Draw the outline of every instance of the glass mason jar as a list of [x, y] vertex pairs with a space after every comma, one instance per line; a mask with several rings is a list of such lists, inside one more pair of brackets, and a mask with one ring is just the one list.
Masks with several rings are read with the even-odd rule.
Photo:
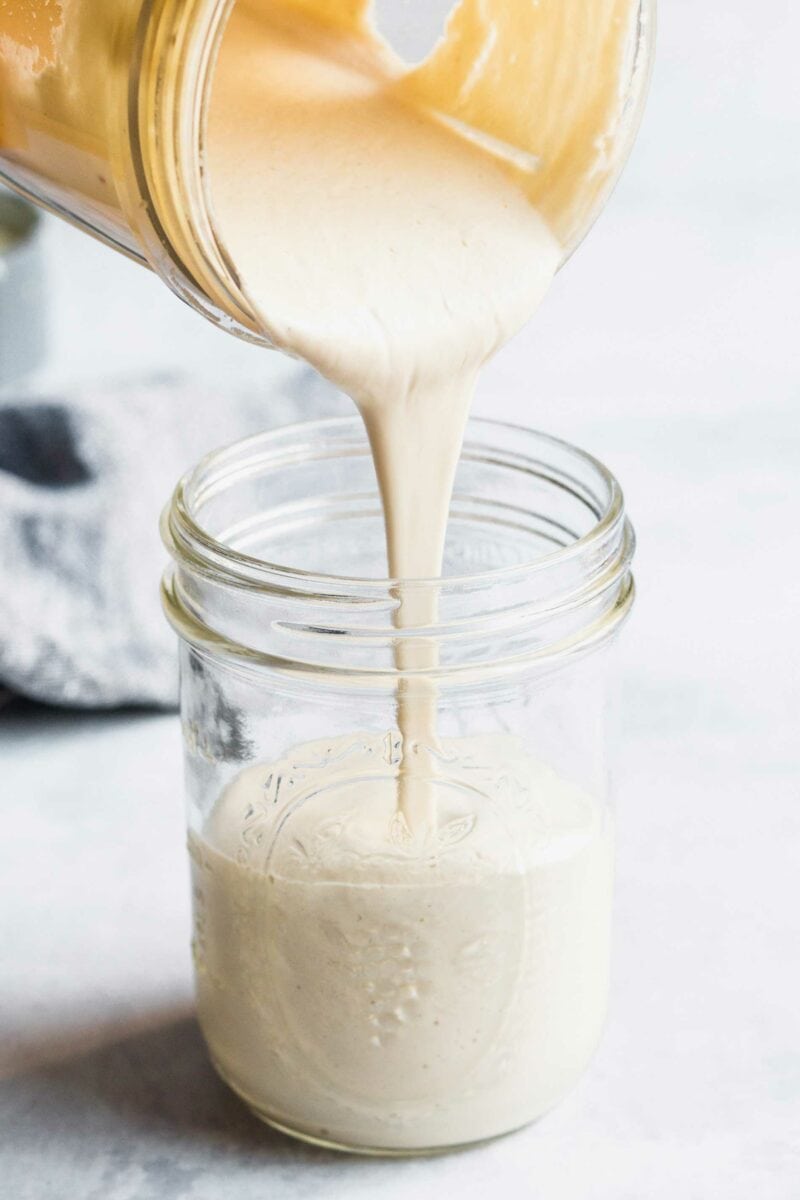
[[[263, 1120], [310, 1141], [369, 1152], [402, 1153], [441, 1149], [498, 1135], [528, 1123], [552, 1105], [579, 1079], [599, 1039], [607, 1005], [613, 836], [607, 738], [614, 638], [631, 607], [633, 537], [618, 484], [599, 462], [562, 441], [505, 424], [472, 421], [456, 478], [442, 580], [386, 581], [382, 513], [366, 436], [358, 418], [301, 425], [253, 438], [211, 455], [181, 481], [163, 518], [163, 535], [173, 560], [162, 585], [166, 614], [180, 636], [181, 690], [194, 912], [193, 946], [200, 1022], [218, 1072]], [[402, 769], [415, 763], [435, 816], [423, 830], [408, 828], [400, 802]], [[431, 715], [429, 746], [403, 742], [397, 712], [418, 703]], [[410, 606], [437, 616], [423, 628], [396, 617], [400, 598], [415, 593], [436, 603]]]
[[[253, 6], [258, 0], [54, 0], [50, 3], [0, 3], [0, 180], [155, 271], [178, 295], [219, 325], [246, 338], [268, 344], [216, 233], [204, 162], [204, 140], [215, 65], [227, 21], [236, 4]], [[577, 227], [564, 238], [565, 257], [592, 224], [624, 164], [638, 128], [652, 56], [655, 0], [641, 0], [622, 69], [625, 103], [618, 124], [598, 149]], [[430, 21], [429, 4], [392, 4], [392, 33], [401, 34], [404, 25]], [[585, 113], [576, 110], [570, 132], [594, 136]], [[563, 147], [555, 146], [551, 155], [556, 161]]]

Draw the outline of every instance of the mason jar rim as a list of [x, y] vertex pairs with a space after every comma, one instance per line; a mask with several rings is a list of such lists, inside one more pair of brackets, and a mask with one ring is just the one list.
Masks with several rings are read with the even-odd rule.
[[[617, 480], [597, 459], [560, 439], [505, 422], [474, 420], [468, 424], [461, 461], [467, 472], [464, 489], [456, 488], [451, 512], [459, 522], [495, 522], [540, 541], [564, 541], [558, 549], [521, 563], [427, 580], [399, 580], [324, 574], [267, 561], [225, 545], [225, 537], [284, 536], [291, 530], [315, 528], [323, 539], [327, 509], [333, 501], [335, 515], [379, 515], [377, 486], [331, 493], [324, 490], [286, 501], [282, 485], [296, 470], [370, 457], [364, 424], [355, 416], [302, 423], [251, 437], [210, 454], [180, 480], [162, 519], [162, 535], [173, 560], [163, 577], [162, 594], [166, 615], [180, 636], [198, 651], [289, 674], [379, 682], [418, 677], [467, 681], [552, 663], [607, 642], [628, 615], [635, 595], [630, 565], [636, 543]], [[483, 478], [509, 478], [515, 469], [531, 474], [531, 503], [519, 498], [518, 490], [493, 495], [466, 481], [476, 469]], [[276, 498], [252, 499], [253, 510], [226, 508], [226, 489], [268, 480], [274, 469]], [[399, 647], [436, 643], [441, 654], [437, 667], [398, 666]], [[414, 594], [428, 593], [434, 603], [412, 610], [425, 613], [418, 623], [395, 619]], [[216, 536], [204, 527], [197, 511], [208, 503], [216, 519], [235, 520]], [[567, 509], [552, 505], [562, 493]]]
[[[180, 478], [160, 523], [165, 545], [175, 559], [188, 558], [193, 568], [207, 571], [233, 586], [263, 590], [273, 579], [297, 585], [293, 591], [330, 594], [330, 588], [340, 585], [349, 589], [369, 591], [395, 589], [399, 586], [442, 589], [496, 584], [517, 574], [539, 573], [588, 552], [625, 520], [623, 491], [612, 472], [597, 458], [564, 439], [515, 423], [485, 418], [471, 418], [466, 430], [495, 430], [530, 438], [565, 452], [593, 471], [608, 491], [608, 500], [594, 527], [580, 537], [552, 551], [520, 563], [466, 574], [400, 579], [390, 577], [354, 576], [305, 570], [240, 552], [214, 537], [194, 518], [192, 509], [216, 491], [224, 481], [243, 477], [243, 467], [262, 467], [270, 460], [269, 449], [293, 438], [303, 439], [302, 446], [289, 447], [291, 457], [298, 458], [298, 450], [308, 448], [311, 435], [348, 430], [366, 441], [363, 424], [356, 416], [302, 421], [245, 437], [209, 452]], [[225, 465], [251, 449], [260, 451], [236, 469], [224, 470]], [[202, 493], [191, 499], [190, 490], [201, 482], [204, 474], [216, 468], [218, 472], [205, 482]], [[274, 455], [274, 465], [291, 462], [290, 455]], [[347, 598], [337, 591], [337, 600]], [[536, 459], [527, 462], [542, 466]], [[465, 437], [464, 449], [471, 444]]]

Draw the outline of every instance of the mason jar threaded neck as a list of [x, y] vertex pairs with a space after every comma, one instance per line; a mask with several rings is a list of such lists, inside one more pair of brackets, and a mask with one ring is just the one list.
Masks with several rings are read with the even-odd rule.
[[[415, 675], [468, 678], [550, 666], [609, 640], [629, 611], [634, 594], [630, 568], [635, 542], [617, 481], [596, 459], [561, 440], [513, 425], [481, 419], [469, 422], [454, 491], [442, 579], [398, 580], [384, 578], [382, 513], [367, 437], [358, 417], [302, 424], [255, 436], [209, 455], [180, 481], [162, 520], [162, 535], [173, 560], [164, 577], [163, 594], [167, 616], [183, 638], [199, 650], [282, 672], [359, 676], [377, 683]], [[434, 599], [435, 622], [422, 626], [394, 624], [402, 598], [422, 590]], [[397, 670], [399, 644], [423, 639], [437, 650], [434, 670]]]

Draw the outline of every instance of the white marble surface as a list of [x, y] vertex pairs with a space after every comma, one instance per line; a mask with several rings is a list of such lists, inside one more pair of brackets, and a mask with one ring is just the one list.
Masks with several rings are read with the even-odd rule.
[[[476, 406], [569, 436], [607, 460], [623, 481], [639, 536], [637, 611], [624, 639], [624, 742], [619, 792], [620, 832], [615, 975], [608, 1033], [587, 1079], [558, 1110], [525, 1132], [472, 1152], [427, 1161], [363, 1162], [298, 1147], [258, 1126], [214, 1078], [192, 1020], [177, 719], [128, 713], [85, 717], [12, 706], [0, 718], [0, 1035], [0, 1191], [16, 1200], [275, 1200], [502, 1196], [511, 1200], [795, 1200], [800, 1194], [800, 732], [798, 469], [800, 465], [797, 306], [800, 295], [797, 16], [794, 5], [671, 1], [661, 14], [661, 62], [642, 142], [610, 211], [562, 276], [538, 320], [489, 371]], [[209, 329], [140, 271], [54, 223], [47, 234], [55, 317], [46, 384], [156, 366], [192, 368], [207, 379], [258, 378], [260, 354]]]

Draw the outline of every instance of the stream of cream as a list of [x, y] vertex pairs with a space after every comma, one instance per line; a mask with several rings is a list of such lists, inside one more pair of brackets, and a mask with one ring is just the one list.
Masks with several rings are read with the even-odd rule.
[[[563, 258], [569, 228], [604, 180], [599, 135], [608, 134], [619, 95], [622, 50], [632, 7], [630, 0], [567, 0], [497, 6], [465, 0], [452, 16], [446, 36], [425, 64], [408, 72], [371, 27], [364, 2], [239, 0], [227, 27], [216, 71], [207, 138], [207, 170], [220, 244], [263, 328], [275, 345], [308, 361], [354, 399], [368, 431], [384, 508], [389, 576], [398, 579], [434, 579], [440, 575], [452, 483], [478, 371], [536, 309]], [[436, 690], [417, 675], [398, 687], [398, 721], [404, 744], [399, 803], [410, 831], [425, 837], [435, 828], [436, 813], [428, 785], [436, 743]], [[401, 588], [396, 626], [423, 628], [436, 622], [435, 589]], [[400, 637], [396, 654], [398, 670], [435, 669], [437, 653], [430, 640]], [[539, 111], [544, 82], [537, 74], [547, 67], [547, 108]]]
[[[398, 734], [362, 732], [293, 749], [282, 762], [255, 765], [234, 778], [192, 839], [198, 1013], [221, 1073], [266, 1117], [308, 1136], [353, 1146], [404, 1149], [448, 1145], [505, 1131], [541, 1113], [574, 1082], [600, 1034], [607, 994], [612, 832], [602, 806], [532, 760], [514, 737], [438, 740], [436, 690], [423, 676], [437, 665], [431, 638], [402, 635], [436, 622], [435, 587], [399, 585], [397, 667], [407, 674], [397, 691]], [[397, 581], [440, 576], [450, 497], [475, 381], [481, 367], [530, 317], [613, 174], [623, 72], [634, 0], [461, 0], [432, 56], [408, 71], [370, 26], [364, 0], [238, 0], [222, 43], [208, 119], [206, 171], [220, 247], [257, 322], [276, 346], [306, 360], [353, 398], [367, 427], [384, 509], [389, 574]]]

